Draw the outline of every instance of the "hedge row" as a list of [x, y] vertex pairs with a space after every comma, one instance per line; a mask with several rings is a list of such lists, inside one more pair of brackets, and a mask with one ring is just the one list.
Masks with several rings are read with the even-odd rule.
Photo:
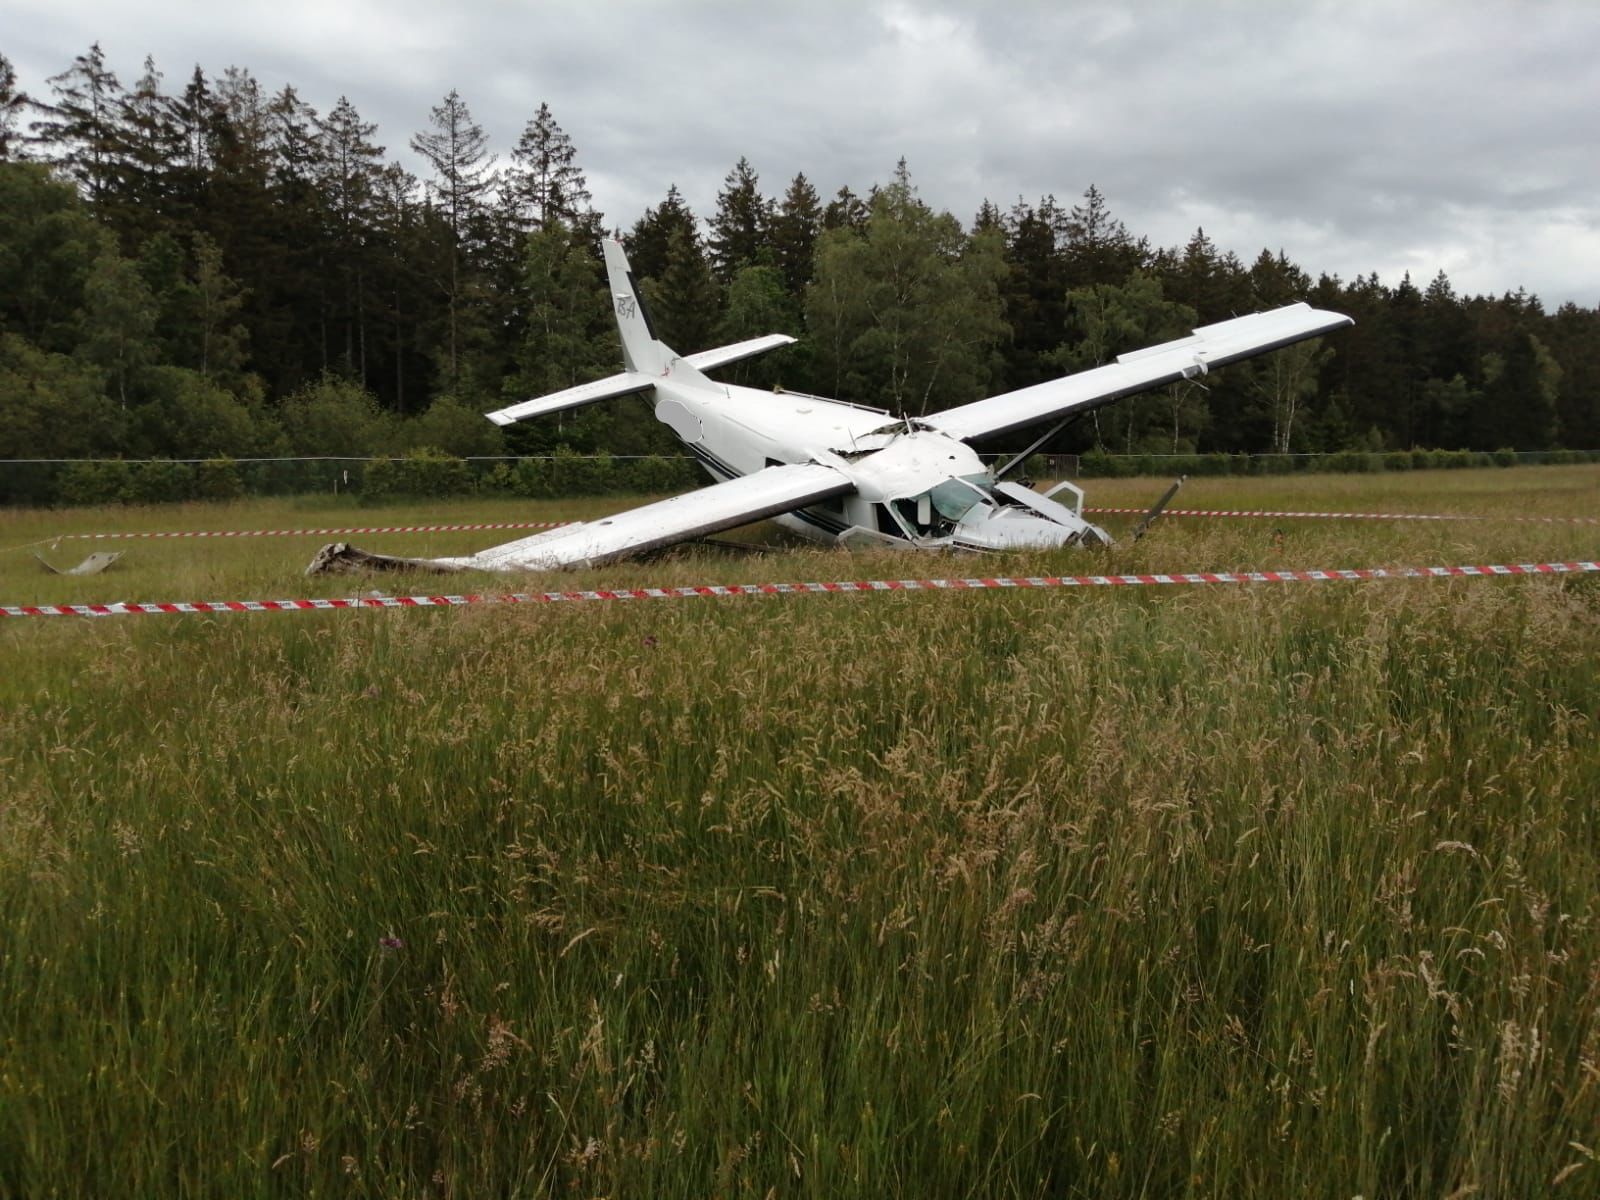
[[492, 494], [539, 498], [549, 498], [616, 493], [656, 493], [683, 490], [702, 482], [704, 477], [693, 460], [655, 456], [623, 459], [611, 456], [585, 456], [558, 452], [555, 456], [486, 464], [472, 463], [428, 450], [417, 450], [398, 458], [372, 460], [366, 466], [362, 488], [364, 496], [379, 498], [406, 496], [430, 497], [472, 494]]
[[[14, 476], [0, 491], [0, 500], [71, 505], [156, 502], [322, 492], [350, 492], [366, 498], [465, 496], [475, 494], [549, 498], [616, 493], [658, 494], [682, 490], [705, 482], [699, 467], [690, 458], [624, 458], [558, 453], [551, 457], [491, 462], [462, 459], [423, 448], [399, 457], [346, 462], [306, 460], [250, 462], [216, 459], [200, 462], [97, 460], [38, 466], [31, 477]], [[1537, 453], [1418, 450], [1406, 452], [1343, 452], [1318, 456], [1262, 455], [1084, 455], [1078, 461], [1078, 477], [1273, 475], [1299, 473], [1347, 473], [1600, 462], [1600, 451], [1561, 450]], [[1033, 479], [1048, 479], [1060, 474], [1061, 458], [1037, 456], [1027, 463]]]
[[1422, 469], [1459, 469], [1498, 466], [1570, 464], [1600, 462], [1600, 451], [1564, 450], [1525, 452], [1503, 449], [1492, 452], [1459, 450], [1420, 450], [1383, 452], [1345, 451], [1322, 455], [1197, 454], [1193, 455], [1125, 455], [1085, 454], [1079, 461], [1080, 478], [1101, 478], [1143, 476], [1175, 476], [1278, 475], [1302, 473], [1368, 473]]
[[28, 493], [14, 497], [36, 503], [75, 505], [166, 502], [199, 499], [228, 499], [244, 496], [347, 491], [368, 498], [461, 496], [479, 494], [542, 498], [613, 493], [656, 493], [682, 490], [703, 481], [693, 460], [655, 457], [629, 459], [558, 454], [550, 458], [495, 462], [471, 461], [424, 449], [393, 458], [346, 462], [326, 461], [237, 462], [226, 458], [201, 462], [100, 460], [63, 463], [47, 475], [37, 472], [30, 487], [6, 489]]

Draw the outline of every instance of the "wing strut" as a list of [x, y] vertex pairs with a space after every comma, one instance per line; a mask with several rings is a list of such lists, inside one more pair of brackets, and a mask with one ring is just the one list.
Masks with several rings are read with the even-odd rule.
[[1056, 435], [1081, 418], [1082, 413], [1071, 413], [1058, 423], [1050, 427], [1048, 431], [1036, 440], [1026, 449], [1008, 461], [994, 473], [995, 481], [1001, 480]]

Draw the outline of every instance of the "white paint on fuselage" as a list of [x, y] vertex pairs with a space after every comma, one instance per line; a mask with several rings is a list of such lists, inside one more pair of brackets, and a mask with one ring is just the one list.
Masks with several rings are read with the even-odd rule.
[[[675, 431], [696, 429], [698, 440], [682, 439], [716, 481], [750, 474], [774, 464], [824, 463], [847, 475], [856, 492], [835, 503], [773, 518], [783, 527], [812, 540], [832, 541], [845, 529], [853, 526], [893, 536], [874, 510], [892, 501], [922, 496], [947, 479], [985, 477], [989, 471], [971, 446], [944, 433], [876, 411], [811, 396], [714, 383], [691, 369], [678, 379], [680, 359], [672, 362], [655, 386], [656, 413]], [[955, 542], [974, 546], [1047, 545], [1075, 542], [1089, 529], [1103, 539], [1103, 532], [1077, 518], [1070, 525], [1045, 519], [994, 496], [997, 505], [972, 514]], [[918, 539], [928, 544], [950, 539]]]

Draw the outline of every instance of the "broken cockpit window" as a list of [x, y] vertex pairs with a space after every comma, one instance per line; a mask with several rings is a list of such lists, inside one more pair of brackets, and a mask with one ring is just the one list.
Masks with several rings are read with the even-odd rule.
[[983, 473], [969, 476], [948, 478], [920, 495], [894, 499], [885, 510], [908, 537], [941, 537], [949, 535], [957, 522], [963, 519], [977, 505], [993, 506], [996, 502], [988, 489], [989, 477]]
[[939, 515], [953, 522], [961, 519], [978, 503], [994, 504], [986, 485], [990, 482], [987, 474], [948, 478], [934, 487], [928, 494], [932, 506]]

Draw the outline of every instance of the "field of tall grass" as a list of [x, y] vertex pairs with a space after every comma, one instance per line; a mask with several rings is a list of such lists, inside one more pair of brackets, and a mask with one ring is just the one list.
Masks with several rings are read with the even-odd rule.
[[[1578, 577], [1045, 593], [908, 594], [253, 616], [0, 621], [0, 1195], [701, 1196], [1591, 1196], [1600, 1191], [1600, 580]], [[1468, 563], [1595, 558], [1600, 528], [1552, 524], [1207, 522], [1173, 518], [1135, 547], [975, 560], [779, 549], [755, 559], [695, 552], [524, 583], [528, 586]], [[375, 582], [299, 578], [317, 539], [127, 544], [127, 560], [94, 579], [48, 578], [19, 552], [0, 553], [0, 601], [226, 599], [352, 592]], [[1179, 495], [1185, 505], [1600, 515], [1600, 467], [1202, 482]], [[70, 531], [563, 518], [606, 508], [461, 503], [371, 511], [286, 503], [0, 514], [0, 548]], [[491, 544], [496, 534], [351, 538], [372, 549], [433, 554]], [[1091, 489], [1091, 504], [1153, 499], [1160, 482], [1121, 479]], [[386, 591], [438, 591], [437, 580], [382, 577]]]

